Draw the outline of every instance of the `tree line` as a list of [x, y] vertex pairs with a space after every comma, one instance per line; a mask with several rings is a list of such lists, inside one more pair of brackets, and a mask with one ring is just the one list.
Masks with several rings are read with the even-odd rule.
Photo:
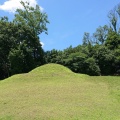
[[100, 25], [92, 35], [91, 36], [89, 32], [86, 32], [84, 33], [82, 45], [77, 45], [79, 46], [73, 47], [71, 46], [66, 49], [62, 51], [56, 50], [54, 49], [50, 51], [45, 52], [45, 56], [44, 56], [46, 63], [56, 63], [61, 64], [68, 67], [69, 68], [73, 71], [77, 73], [82, 73], [90, 75], [120, 75], [120, 4], [119, 4], [113, 8], [108, 14], [109, 24], [107, 25], [101, 26]]
[[108, 15], [109, 23], [108, 25], [100, 26], [96, 29], [95, 34], [94, 32], [91, 36], [89, 32], [85, 32], [83, 36], [83, 40], [82, 44], [75, 47], [71, 46], [61, 51], [53, 49], [54, 50], [48, 51], [44, 51], [41, 45], [39, 35], [43, 32], [47, 33], [47, 29], [46, 24], [49, 23], [47, 15], [45, 12], [41, 12], [40, 8], [37, 4], [35, 8], [29, 6], [29, 2], [25, 2], [25, 3], [21, 1], [22, 6], [23, 5], [24, 9], [17, 9], [14, 17], [13, 21], [9, 21], [8, 17], [4, 17], [6, 16], [0, 18], [0, 79], [3, 79], [15, 74], [28, 72], [38, 66], [49, 63], [57, 63], [65, 66], [69, 68], [73, 71], [77, 73], [82, 73], [90, 75], [120, 75], [120, 25], [119, 27], [120, 21], [120, 4], [118, 4], [115, 8], [110, 11]]

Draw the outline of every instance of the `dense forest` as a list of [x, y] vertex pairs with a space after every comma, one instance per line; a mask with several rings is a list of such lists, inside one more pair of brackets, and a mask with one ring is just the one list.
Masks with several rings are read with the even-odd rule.
[[38, 66], [49, 63], [57, 63], [66, 66], [76, 73], [82, 73], [95, 76], [96, 75], [120, 75], [120, 4], [119, 4], [108, 13], [108, 18], [109, 22], [108, 24], [103, 26], [99, 26], [96, 30], [91, 36], [89, 32], [85, 32], [83, 36], [83, 40], [82, 44], [75, 47], [70, 46], [64, 50], [60, 51], [54, 49], [50, 51], [44, 51], [40, 42], [40, 40], [39, 35], [43, 32], [47, 33], [47, 26], [46, 28], [47, 23], [49, 23], [46, 13], [42, 12], [37, 4], [35, 8], [29, 6], [29, 3], [20, 2], [24, 6], [24, 10], [21, 9], [17, 9], [14, 17], [13, 21], [9, 21], [8, 17], [5, 16], [0, 18], [0, 79], [3, 79], [15, 74], [24, 73], [28, 72]]

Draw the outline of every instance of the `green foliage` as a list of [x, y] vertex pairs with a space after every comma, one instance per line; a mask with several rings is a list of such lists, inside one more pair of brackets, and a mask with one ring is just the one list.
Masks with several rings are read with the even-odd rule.
[[79, 73], [84, 73], [85, 72], [84, 69], [84, 61], [86, 57], [87, 56], [83, 53], [75, 52], [77, 53], [71, 53], [68, 57], [68, 59], [64, 59], [65, 63], [65, 66], [67, 66], [73, 71]]
[[87, 32], [85, 32], [83, 38], [83, 45], [86, 46], [90, 44], [91, 44], [91, 38], [89, 33]]
[[100, 26], [97, 28], [95, 33], [93, 33], [94, 39], [94, 43], [97, 44], [104, 44], [108, 34], [109, 29], [107, 25], [102, 26], [104, 27]]
[[18, 47], [17, 49], [12, 49], [9, 55], [9, 59], [11, 63], [11, 73], [14, 74], [23, 73], [27, 72], [31, 70], [35, 67], [35, 63], [33, 57], [31, 56], [32, 52], [30, 49], [27, 49], [26, 44], [21, 43]]
[[47, 64], [48, 63], [61, 63], [62, 61], [62, 51], [58, 51], [54, 49], [50, 51], [48, 51], [46, 52], [44, 57]]
[[47, 14], [40, 11], [40, 8], [37, 4], [35, 8], [31, 7], [28, 2], [21, 2], [21, 5], [22, 3], [24, 9], [17, 9], [14, 20], [11, 22], [9, 22], [7, 17], [1, 17], [0, 22], [0, 74], [0, 79], [2, 79], [8, 77], [10, 74], [11, 73], [13, 74], [27, 72], [38, 66], [43, 64], [44, 62], [44, 52], [41, 46], [40, 40], [39, 39], [39, 35], [43, 32], [47, 33], [47, 29], [46, 24], [49, 23], [47, 19]]
[[113, 8], [109, 13], [108, 16], [110, 23], [110, 27], [114, 32], [118, 33], [120, 29], [118, 26], [119, 26], [120, 22], [120, 4], [119, 4]]
[[100, 75], [100, 71], [99, 67], [96, 63], [96, 61], [92, 56], [90, 59], [90, 57], [92, 54], [92, 45], [91, 47], [89, 46], [90, 47], [79, 46], [72, 48], [72, 46], [70, 46], [70, 47], [66, 49], [63, 51], [59, 51], [52, 49], [54, 50], [48, 51], [46, 53], [46, 63], [58, 63], [68, 67], [69, 68], [73, 71], [77, 73], [84, 73], [90, 75]]
[[92, 76], [98, 75], [102, 74], [100, 72], [100, 68], [99, 67], [96, 63], [96, 62], [94, 58], [89, 58], [85, 60], [86, 70], [86, 74], [88, 74]]
[[15, 41], [17, 40], [16, 36], [17, 26], [12, 23], [13, 22], [8, 22], [8, 18], [7, 17], [3, 17], [3, 19], [1, 16], [0, 21], [0, 74], [1, 72], [0, 79], [1, 79], [5, 78], [9, 76], [9, 65], [10, 67], [8, 56], [11, 49], [12, 48], [14, 47], [16, 42]]
[[[25, 40], [28, 48], [31, 48], [33, 52], [33, 56], [36, 62], [40, 61], [40, 63], [38, 65], [43, 62], [43, 52], [40, 41], [39, 40], [39, 36], [37, 36], [43, 32], [47, 33], [47, 29], [46, 24], [50, 22], [48, 21], [47, 17], [47, 14], [42, 12], [41, 11], [39, 6], [37, 4], [35, 8], [31, 7], [28, 2], [21, 2], [22, 6], [23, 4], [24, 10], [21, 9], [17, 9], [15, 16], [15, 19], [13, 21], [14, 23], [22, 26], [24, 30], [23, 33], [22, 38], [23, 36], [22, 40]], [[27, 36], [26, 34], [27, 32]], [[41, 62], [40, 60], [41, 58]]]
[[88, 58], [88, 56], [86, 54], [78, 52], [79, 53], [75, 53], [69, 54], [71, 55], [67, 58], [69, 59], [64, 59], [65, 63], [65, 66], [69, 67], [72, 71], [79, 73], [82, 73], [90, 75], [100, 75], [100, 70], [95, 61], [94, 58]]
[[110, 50], [106, 47], [105, 46], [101, 46], [98, 48], [97, 55], [98, 65], [99, 65], [101, 70], [101, 74], [110, 75], [110, 74], [114, 74], [115, 70], [114, 65], [114, 61], [115, 57], [114, 56], [114, 52]]
[[28, 2], [25, 2], [25, 4], [22, 0], [21, 3], [24, 8], [24, 10], [20, 9], [17, 9], [16, 12], [14, 22], [18, 24], [21, 24], [28, 27], [32, 30], [33, 34], [34, 35], [38, 35], [42, 33], [43, 32], [47, 33], [47, 30], [46, 23], [49, 23], [47, 16], [47, 14], [42, 12], [41, 11], [39, 5], [35, 5], [37, 6], [35, 8], [30, 6]]
[[114, 53], [115, 55], [115, 66], [116, 74], [119, 75], [120, 75], [120, 46], [119, 44], [118, 49], [115, 49]]
[[108, 33], [108, 37], [107, 37], [105, 45], [110, 49], [112, 50], [117, 49], [120, 44], [120, 34], [117, 33], [113, 31], [111, 31]]

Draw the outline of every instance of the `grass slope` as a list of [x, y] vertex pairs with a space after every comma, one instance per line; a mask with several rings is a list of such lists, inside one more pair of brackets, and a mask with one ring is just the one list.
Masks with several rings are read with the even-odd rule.
[[0, 81], [0, 120], [120, 120], [120, 77], [91, 77], [86, 75], [80, 74], [76, 74], [70, 71], [69, 69], [57, 64], [49, 64], [42, 66], [35, 69], [29, 73], [19, 75], [15, 75], [3, 81]]

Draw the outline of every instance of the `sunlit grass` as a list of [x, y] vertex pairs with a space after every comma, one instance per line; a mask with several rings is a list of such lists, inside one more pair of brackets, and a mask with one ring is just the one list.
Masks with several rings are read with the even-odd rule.
[[68, 69], [60, 65], [53, 64], [49, 64], [37, 68], [30, 72], [30, 73], [18, 75], [13, 76], [3, 81], [0, 81], [0, 120], [56, 120], [120, 120], [120, 77], [91, 77], [86, 75], [80, 74], [76, 74], [72, 72]]

